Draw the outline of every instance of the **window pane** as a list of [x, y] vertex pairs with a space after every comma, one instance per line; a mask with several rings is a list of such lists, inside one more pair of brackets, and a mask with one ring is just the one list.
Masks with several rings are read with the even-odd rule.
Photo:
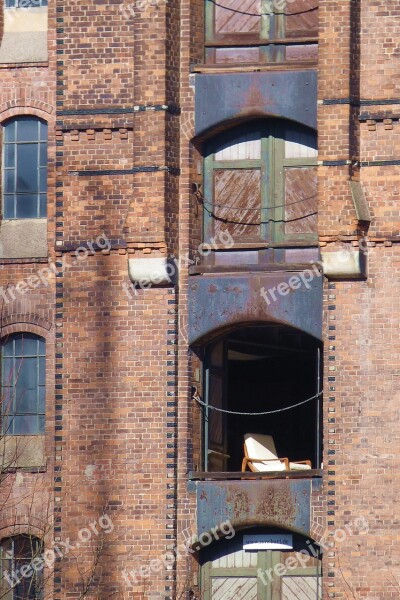
[[4, 163], [5, 167], [14, 167], [15, 165], [15, 144], [7, 144], [5, 145], [4, 154]]
[[38, 351], [38, 337], [34, 335], [25, 333], [26, 334], [17, 334], [15, 337], [15, 356], [36, 356]]
[[47, 166], [47, 144], [43, 143], [41, 143], [40, 146], [40, 166]]
[[37, 338], [38, 348], [38, 354], [44, 356], [45, 356], [45, 339], [40, 337]]
[[286, 59], [288, 62], [305, 61], [318, 61], [318, 45], [314, 44], [302, 45], [294, 44], [286, 47]]
[[8, 410], [6, 414], [5, 415], [3, 411], [3, 433], [9, 435], [13, 434], [13, 428], [14, 416], [7, 413], [9, 412]]
[[2, 408], [2, 412], [3, 416], [7, 415], [12, 416], [14, 413], [14, 388], [12, 387], [4, 387], [3, 389]]
[[33, 142], [38, 142], [39, 132], [38, 126], [39, 120], [31, 117], [20, 117], [16, 120], [17, 126], [17, 141], [30, 142], [35, 141]]
[[17, 384], [15, 405], [15, 409], [17, 413], [22, 414], [32, 414], [37, 412], [37, 389], [19, 389]]
[[254, 160], [258, 160], [261, 156], [261, 135], [259, 131], [254, 131], [252, 132], [247, 132], [241, 135], [234, 140], [230, 140], [220, 146], [215, 154], [215, 161], [221, 161]]
[[314, 158], [318, 156], [317, 147], [317, 137], [314, 131], [298, 127], [299, 128], [287, 128], [285, 134], [285, 158]]
[[45, 388], [44, 386], [40, 386], [38, 392], [38, 413], [40, 414], [44, 414], [45, 412]]
[[3, 356], [13, 356], [14, 354], [14, 337], [11, 337], [4, 342], [3, 347]]
[[302, 168], [285, 168], [285, 234], [292, 234], [317, 233], [317, 167], [306, 167]]
[[46, 192], [47, 190], [47, 168], [40, 168], [39, 173], [39, 191], [42, 192]]
[[39, 203], [40, 207], [39, 208], [39, 217], [43, 217], [42, 218], [46, 217], [47, 211], [47, 195], [45, 194], [40, 194]]
[[37, 369], [38, 365], [37, 364], [38, 358], [27, 358], [25, 357], [23, 358], [16, 359], [16, 371], [15, 375], [16, 379], [17, 390], [21, 391], [34, 388], [37, 386], [37, 378], [38, 374]]
[[10, 385], [13, 381], [13, 358], [3, 358], [2, 379], [2, 384], [5, 385]]
[[215, 169], [214, 174], [214, 206], [213, 211], [214, 235], [218, 236], [223, 231], [228, 231], [235, 239], [253, 239], [258, 240], [260, 236], [261, 181], [260, 170], [256, 169]]
[[261, 12], [261, 0], [220, 0], [215, 6], [215, 33], [259, 33], [261, 20], [260, 16]]
[[31, 191], [36, 192], [38, 191], [38, 148], [37, 144], [23, 144], [17, 146], [17, 179], [16, 192], [27, 192]]
[[4, 171], [4, 190], [5, 194], [12, 193], [15, 191], [15, 171], [13, 168], [12, 170], [8, 169]]
[[15, 218], [15, 210], [14, 195], [6, 195], [4, 199], [4, 218], [6, 219], [10, 219]]
[[259, 57], [260, 53], [257, 47], [252, 48], [234, 47], [229, 48], [217, 48], [215, 51], [215, 62], [218, 64], [243, 63], [256, 63], [260, 62]]
[[38, 428], [38, 433], [41, 434], [45, 432], [45, 416], [43, 415], [39, 415], [38, 420], [39, 421]]
[[37, 434], [38, 430], [37, 415], [15, 415], [13, 419], [13, 433], [17, 435], [22, 435]]
[[4, 127], [3, 132], [4, 130], [4, 142], [8, 142], [15, 141], [15, 132], [16, 122], [12, 121], [7, 123]]
[[39, 140], [42, 141], [47, 141], [47, 130], [48, 126], [47, 123], [40, 121], [39, 122]]
[[36, 218], [38, 215], [38, 199], [37, 195], [33, 194], [25, 194], [16, 196], [16, 218]]
[[39, 379], [38, 381], [39, 385], [44, 385], [45, 383], [45, 357], [41, 357], [37, 360], [39, 360]]

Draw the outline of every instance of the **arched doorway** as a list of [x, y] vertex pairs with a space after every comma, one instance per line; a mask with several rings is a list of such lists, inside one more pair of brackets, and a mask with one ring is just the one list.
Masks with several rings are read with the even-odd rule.
[[[312, 540], [298, 534], [276, 529], [251, 529], [236, 533], [233, 539], [220, 541], [201, 551], [200, 598], [204, 600], [320, 600], [322, 596], [321, 565], [321, 548]], [[278, 548], [286, 545], [286, 549]]]

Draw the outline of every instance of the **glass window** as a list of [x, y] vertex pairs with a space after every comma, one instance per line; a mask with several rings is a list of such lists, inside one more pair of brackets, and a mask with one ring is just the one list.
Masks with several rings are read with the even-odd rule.
[[[3, 539], [0, 544], [0, 572], [1, 576], [0, 591], [1, 598], [8, 600], [42, 600], [43, 596], [43, 569], [39, 566], [44, 564], [40, 559], [43, 549], [42, 543], [38, 538], [27, 535], [19, 535]], [[33, 565], [32, 560], [37, 559]]]
[[277, 2], [272, 0], [205, 0], [206, 6], [206, 62], [220, 64], [277, 63], [316, 63], [318, 56], [318, 0], [281, 0]]
[[28, 116], [14, 118], [6, 122], [3, 127], [3, 215], [4, 219], [42, 218], [46, 216], [47, 181], [47, 123], [37, 118]]
[[209, 242], [212, 238], [219, 239], [224, 231], [228, 232], [235, 241], [256, 243], [263, 241], [274, 242], [315, 241], [317, 233], [317, 139], [315, 131], [305, 127], [276, 120], [257, 124], [250, 124], [233, 129], [218, 136], [207, 145], [205, 159], [204, 202], [204, 241]]
[[47, 6], [48, 4], [48, 0], [5, 0], [5, 7], [7, 8], [11, 7], [12, 8], [25, 8], [34, 7]]
[[45, 400], [45, 340], [33, 334], [21, 333], [9, 337], [2, 343], [2, 429], [4, 434], [13, 435], [31, 435], [44, 433]]

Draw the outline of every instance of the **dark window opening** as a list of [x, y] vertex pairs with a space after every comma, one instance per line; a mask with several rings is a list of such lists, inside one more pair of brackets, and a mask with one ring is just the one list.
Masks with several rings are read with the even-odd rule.
[[238, 65], [270, 63], [297, 64], [316, 64], [318, 59], [318, 0], [282, 0], [278, 2], [270, 0], [206, 0], [206, 28], [205, 57], [207, 63], [222, 65]]
[[[247, 445], [248, 455], [252, 458], [261, 461], [266, 455], [271, 462], [249, 462], [245, 467], [253, 471], [304, 470], [321, 467], [321, 396], [315, 397], [321, 389], [321, 373], [320, 346], [317, 340], [306, 334], [287, 327], [273, 325], [265, 326], [241, 328], [210, 345], [207, 350], [204, 387], [206, 404], [229, 411], [225, 413], [208, 408], [204, 408], [204, 470], [215, 472], [239, 472], [243, 467], [245, 437], [251, 434], [255, 439], [259, 436], [269, 436], [266, 446], [269, 451], [272, 438], [274, 447], [271, 458], [260, 447], [256, 448], [255, 456], [251, 456], [254, 446]], [[284, 409], [310, 399], [310, 400], [288, 410]], [[263, 415], [254, 415], [263, 412], [271, 413]], [[273, 455], [278, 460], [272, 461]]]

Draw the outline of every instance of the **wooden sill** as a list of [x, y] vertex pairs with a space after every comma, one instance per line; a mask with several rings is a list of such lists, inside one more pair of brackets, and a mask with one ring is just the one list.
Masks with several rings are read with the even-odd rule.
[[223, 274], [234, 273], [247, 274], [253, 272], [271, 273], [272, 272], [300, 272], [310, 268], [310, 263], [256, 263], [258, 264], [226, 265], [197, 265], [189, 267], [189, 275], [216, 274]]
[[190, 481], [203, 480], [213, 480], [217, 481], [232, 480], [236, 479], [241, 480], [279, 479], [299, 479], [322, 478], [323, 473], [322, 469], [309, 469], [311, 470], [295, 471], [288, 471], [266, 472], [262, 473], [258, 472], [199, 472], [191, 471], [187, 474]]
[[233, 37], [229, 39], [208, 41], [204, 44], [206, 48], [228, 48], [232, 47], [237, 48], [244, 47], [242, 48], [253, 47], [267, 47], [271, 45], [290, 45], [313, 44], [318, 44], [319, 38], [315, 36], [304, 36], [302, 37], [276, 38], [272, 39], [244, 40], [240, 40]]
[[234, 72], [257, 72], [280, 71], [284, 70], [288, 71], [299, 70], [315, 70], [318, 65], [318, 61], [299, 62], [295, 63], [279, 63], [261, 64], [259, 63], [255, 64], [243, 63], [212, 65], [208, 64], [192, 65], [191, 72], [196, 73], [206, 73], [210, 74], [217, 73], [221, 73], [221, 71]]

